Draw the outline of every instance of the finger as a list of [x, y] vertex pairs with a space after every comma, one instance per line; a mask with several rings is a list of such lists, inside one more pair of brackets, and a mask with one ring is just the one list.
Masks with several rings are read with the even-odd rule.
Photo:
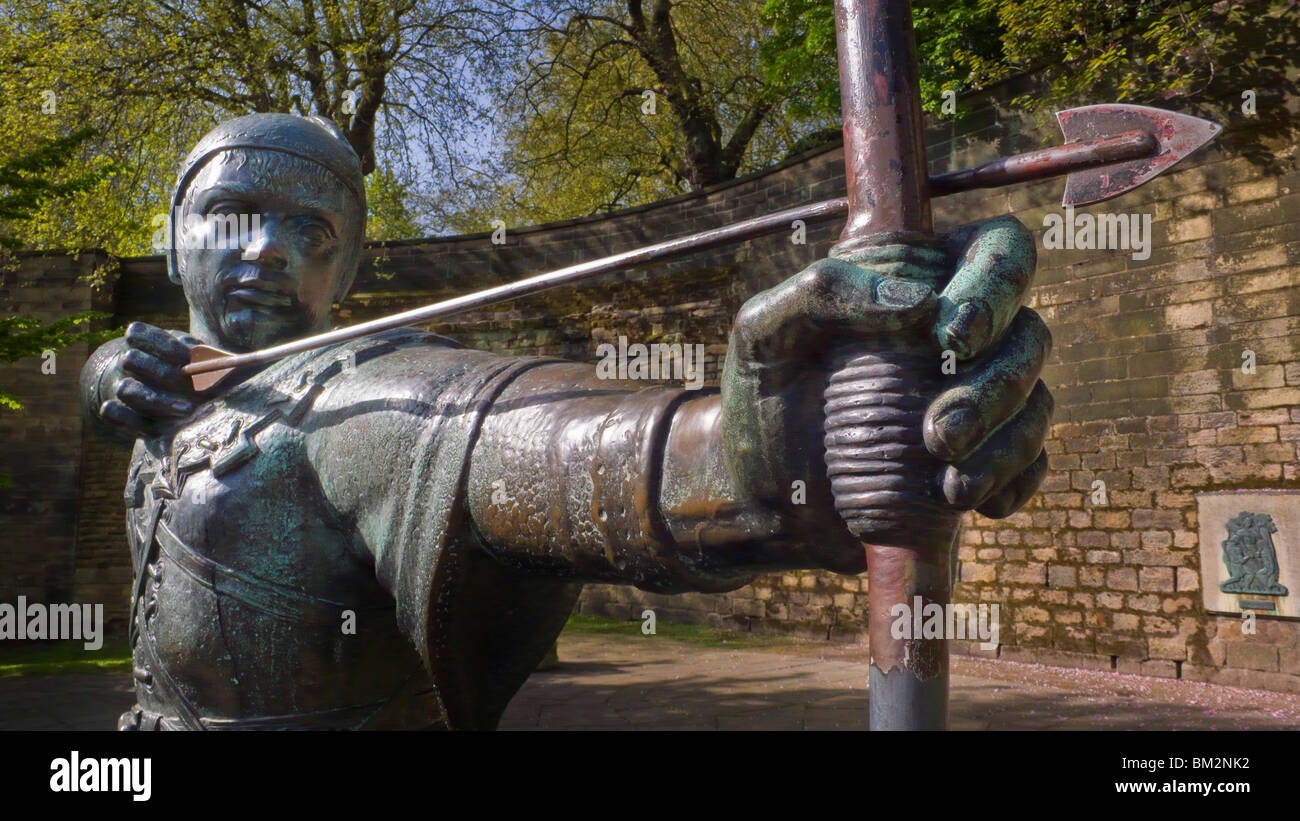
[[166, 363], [156, 357], [141, 350], [135, 349], [128, 351], [123, 360], [123, 369], [139, 377], [148, 384], [181, 394], [189, 394], [192, 390], [191, 380], [181, 370], [179, 366]]
[[[735, 337], [742, 347], [745, 358], [764, 364], [807, 362], [809, 353], [827, 338], [897, 333], [905, 329], [929, 327], [937, 310], [937, 297], [929, 286], [920, 282], [892, 278], [850, 262], [829, 257], [816, 262], [800, 273], [773, 289], [748, 300], [737, 315]], [[898, 263], [893, 270], [906, 270], [906, 263]]]
[[853, 264], [894, 279], [923, 282], [934, 287], [947, 279], [952, 267], [947, 245], [943, 243], [933, 244], [917, 242], [908, 242], [873, 246], [861, 249], [851, 254], [833, 256], [832, 259]]
[[984, 516], [995, 519], [1005, 518], [1021, 508], [1035, 493], [1045, 477], [1048, 467], [1048, 457], [1044, 450], [1030, 467], [1014, 479], [1004, 488], [994, 493], [989, 500], [976, 509]]
[[190, 351], [188, 347], [165, 330], [142, 322], [133, 322], [127, 329], [125, 336], [129, 345], [152, 355], [165, 362], [182, 366], [190, 363]]
[[104, 402], [99, 409], [100, 417], [106, 421], [120, 426], [136, 434], [152, 432], [152, 425], [147, 419], [125, 405], [121, 400], [111, 399]]
[[119, 384], [116, 394], [117, 398], [134, 410], [148, 418], [177, 418], [189, 415], [194, 410], [195, 404], [181, 397], [157, 391], [134, 379], [125, 378]]
[[952, 350], [963, 360], [977, 357], [995, 343], [1016, 315], [1032, 282], [1036, 261], [1036, 249], [1033, 234], [1017, 219], [1008, 215], [971, 226], [964, 226], [946, 234], [945, 239], [956, 263], [954, 274], [940, 296], [941, 305], [934, 334], [943, 350]]
[[1051, 348], [1051, 335], [1044, 322], [1033, 309], [1023, 308], [1016, 316], [997, 355], [986, 357], [958, 371], [956, 385], [939, 395], [926, 411], [923, 428], [926, 446], [939, 459], [949, 462], [962, 461], [990, 433], [1016, 412], [1034, 388]]
[[1054, 404], [1050, 392], [1040, 381], [1018, 414], [995, 432], [975, 453], [960, 463], [948, 466], [943, 477], [943, 493], [949, 503], [961, 509], [978, 508], [1029, 467], [1041, 452], [1048, 433]]

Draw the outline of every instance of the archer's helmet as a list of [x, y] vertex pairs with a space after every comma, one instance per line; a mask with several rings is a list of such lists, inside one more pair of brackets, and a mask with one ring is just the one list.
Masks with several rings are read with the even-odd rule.
[[[358, 203], [362, 233], [367, 212], [364, 181], [359, 157], [336, 124], [321, 116], [304, 117], [292, 114], [258, 113], [232, 119], [218, 125], [201, 139], [182, 164], [173, 196], [171, 214], [176, 214], [183, 201], [189, 184], [208, 158], [219, 152], [231, 149], [255, 149], [276, 151], [303, 158], [326, 168], [350, 191]], [[168, 270], [174, 278], [178, 273], [176, 261], [176, 226], [173, 218], [169, 233]]]

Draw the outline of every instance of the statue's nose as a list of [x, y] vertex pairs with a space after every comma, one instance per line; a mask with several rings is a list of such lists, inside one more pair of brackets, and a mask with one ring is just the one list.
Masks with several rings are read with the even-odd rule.
[[284, 270], [287, 266], [287, 259], [283, 245], [282, 232], [274, 221], [268, 221], [264, 224], [256, 226], [252, 232], [252, 237], [242, 254], [243, 259], [256, 262], [260, 266], [276, 270]]

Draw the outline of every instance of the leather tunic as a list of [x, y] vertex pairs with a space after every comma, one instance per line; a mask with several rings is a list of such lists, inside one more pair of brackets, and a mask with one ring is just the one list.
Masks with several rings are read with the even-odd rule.
[[[539, 360], [509, 360], [455, 347], [449, 340], [405, 329], [286, 358], [227, 389], [166, 436], [136, 442], [126, 488], [127, 528], [135, 572], [132, 638], [138, 704], [118, 724], [123, 729], [489, 727], [558, 634], [580, 587], [519, 577], [506, 568], [486, 566], [464, 520], [460, 496], [467, 454], [492, 391]], [[515, 640], [494, 656], [489, 634], [504, 617]], [[496, 607], [466, 630], [467, 594]]]

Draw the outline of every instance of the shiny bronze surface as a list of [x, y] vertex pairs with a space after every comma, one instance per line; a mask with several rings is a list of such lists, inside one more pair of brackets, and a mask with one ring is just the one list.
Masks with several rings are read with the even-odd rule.
[[[183, 168], [173, 201], [186, 213], [205, 214], [238, 193], [238, 207], [269, 216], [241, 248], [210, 248], [179, 241], [168, 262], [190, 305], [189, 332], [136, 324], [94, 353], [82, 374], [83, 405], [92, 429], [134, 448], [124, 499], [135, 575], [132, 628], [137, 704], [119, 720], [121, 729], [493, 728], [511, 697], [552, 646], [585, 582], [621, 583], [661, 592], [731, 590], [761, 572], [798, 567], [871, 574], [873, 725], [910, 729], [943, 726], [947, 652], [941, 642], [886, 639], [880, 609], [910, 595], [927, 604], [947, 602], [956, 520], [963, 509], [1004, 517], [1025, 504], [1043, 478], [1052, 399], [1038, 377], [1051, 343], [1041, 319], [1022, 305], [1035, 265], [1034, 237], [1009, 216], [931, 236], [906, 3], [839, 1], [839, 18], [854, 66], [844, 66], [851, 220], [835, 253], [746, 301], [733, 323], [719, 391], [601, 379], [590, 366], [533, 357], [502, 357], [407, 327], [329, 338], [329, 306], [351, 287], [364, 229], [364, 192], [355, 155], [329, 122], [286, 115], [252, 115], [224, 124], [202, 140]], [[232, 352], [280, 351], [197, 391], [189, 367], [201, 346]], [[629, 254], [674, 253], [692, 242], [720, 242], [788, 219], [788, 213]], [[1066, 152], [1063, 166], [1128, 150], [1127, 137], [1101, 148]], [[961, 365], [954, 373], [937, 370], [946, 351]], [[1023, 173], [1010, 165], [974, 176]]]

